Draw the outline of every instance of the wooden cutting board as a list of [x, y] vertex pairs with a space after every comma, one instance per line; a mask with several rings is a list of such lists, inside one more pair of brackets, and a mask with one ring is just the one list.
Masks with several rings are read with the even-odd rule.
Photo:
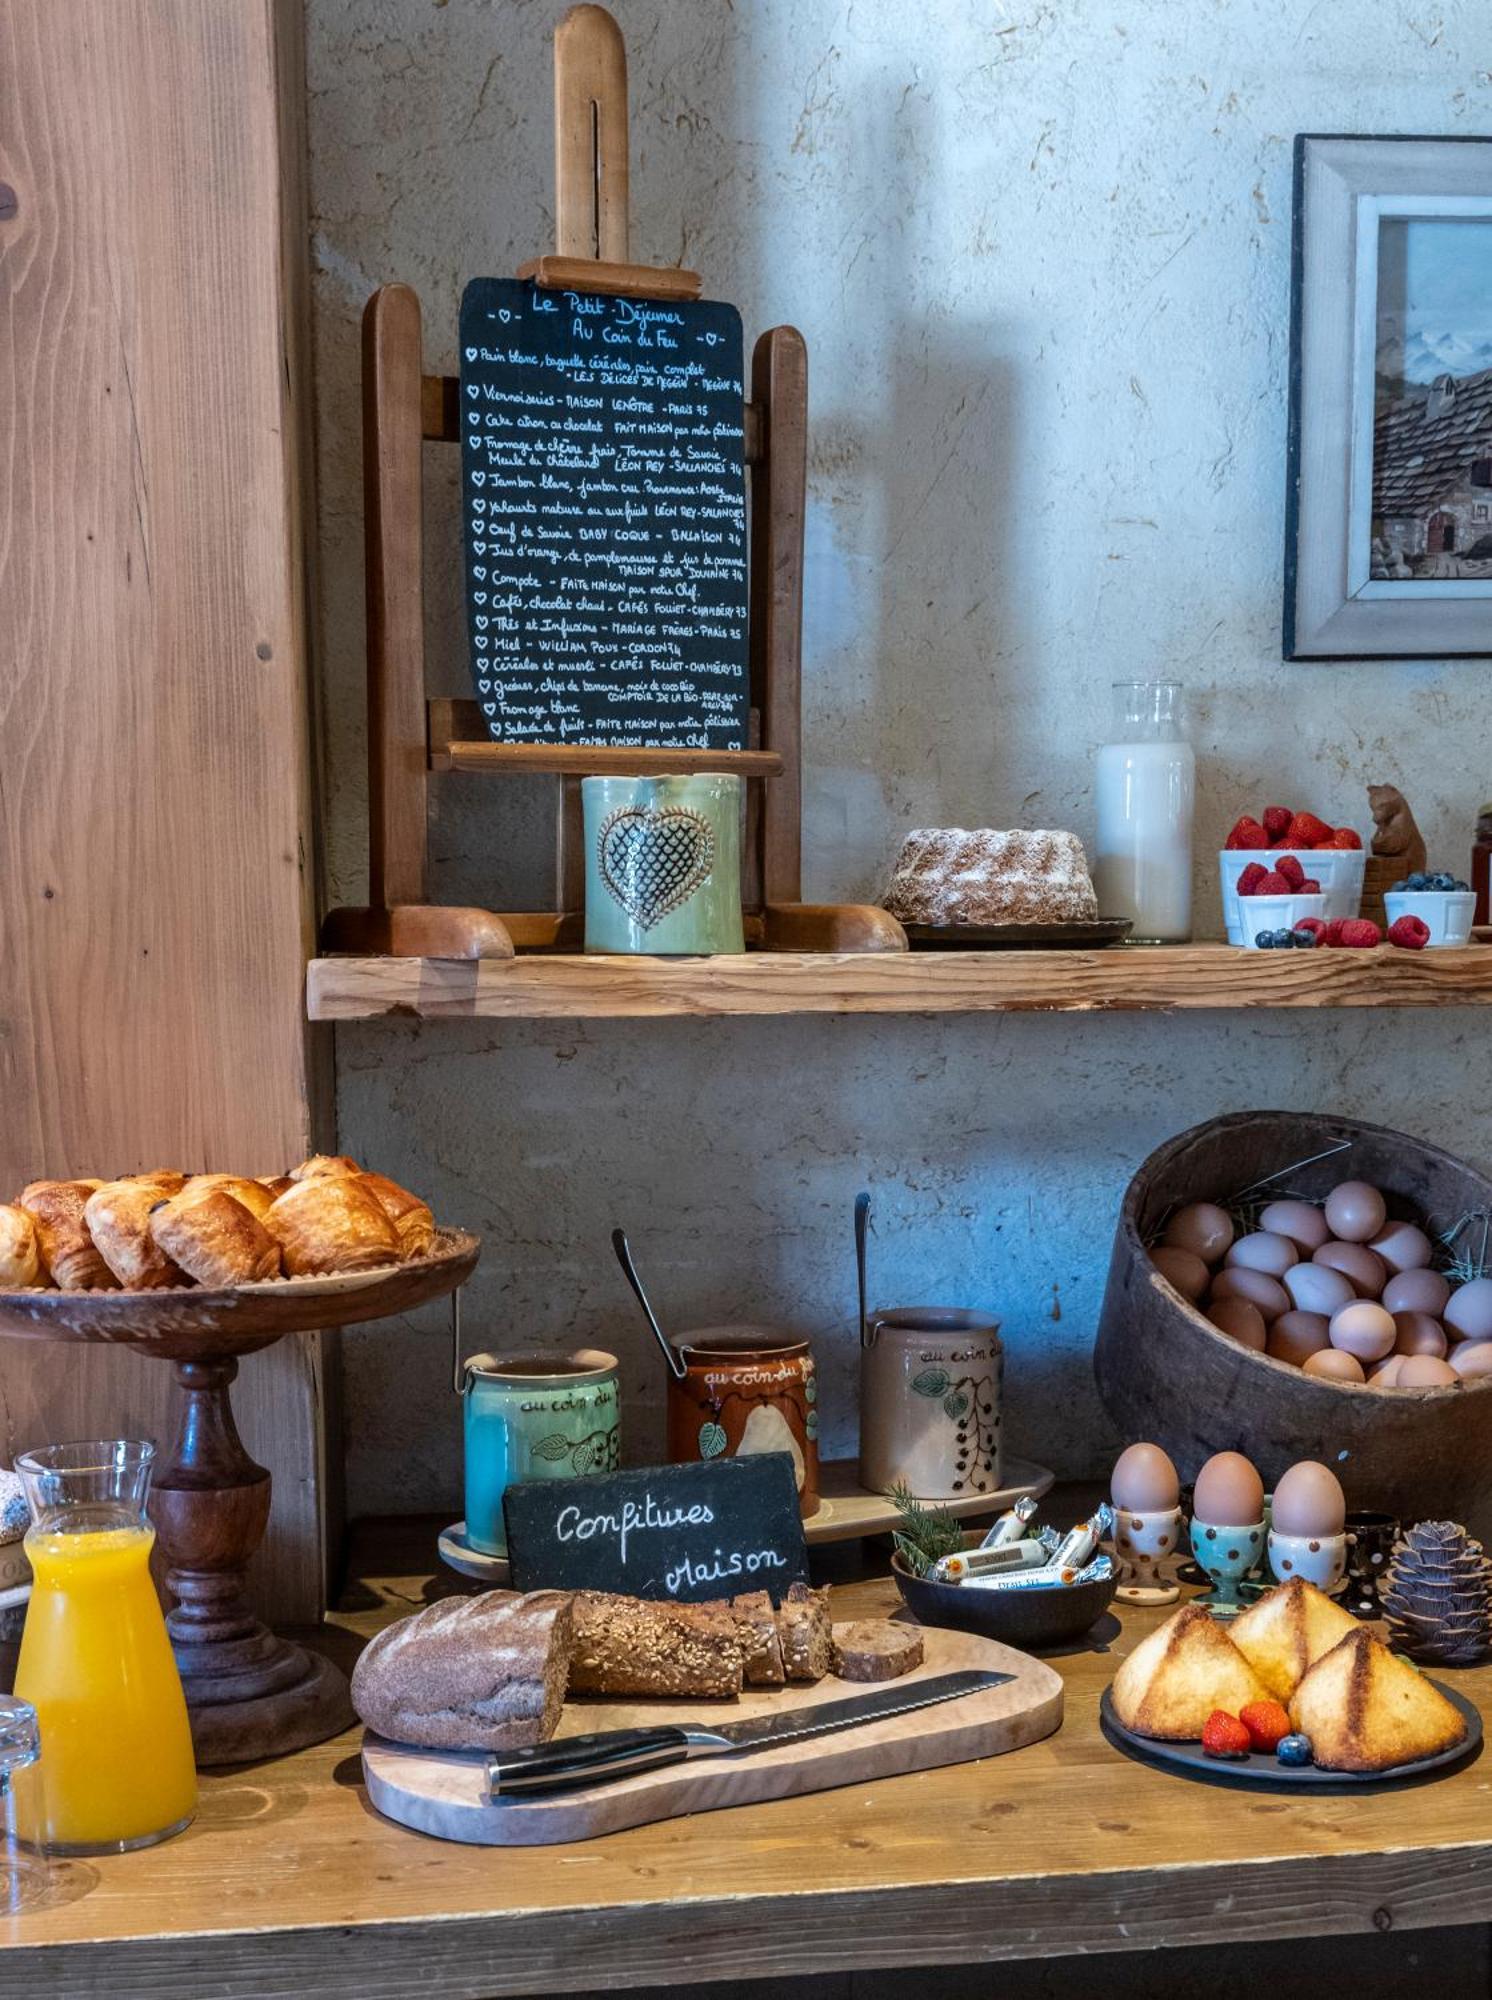
[[[370, 1800], [381, 1813], [412, 1829], [465, 1844], [537, 1845], [580, 1841], [678, 1815], [781, 1798], [1001, 1754], [1039, 1740], [1059, 1729], [1063, 1712], [1063, 1682], [1054, 1670], [1029, 1655], [982, 1637], [927, 1627], [924, 1665], [897, 1685], [962, 1668], [993, 1669], [1014, 1676], [999, 1687], [906, 1715], [799, 1744], [676, 1766], [574, 1794], [493, 1803], [486, 1794], [486, 1756], [416, 1750], [365, 1733], [361, 1760]], [[671, 1722], [703, 1726], [802, 1709], [870, 1689], [829, 1677], [814, 1686], [748, 1691], [738, 1702], [623, 1702], [597, 1698], [566, 1703], [558, 1736]]]

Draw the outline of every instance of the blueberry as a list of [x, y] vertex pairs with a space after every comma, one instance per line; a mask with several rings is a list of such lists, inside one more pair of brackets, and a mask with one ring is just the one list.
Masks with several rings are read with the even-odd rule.
[[1433, 891], [1442, 893], [1452, 891], [1455, 886], [1455, 877], [1443, 871], [1437, 871], [1429, 877], [1428, 886]]
[[1409, 890], [1410, 884], [1408, 878], [1404, 878], [1392, 884], [1390, 893], [1394, 893], [1405, 892]]
[[1264, 930], [1255, 934], [1254, 945], [1256, 949], [1269, 949], [1274, 948], [1275, 940], [1275, 932]]
[[1461, 893], [1469, 893], [1470, 889], [1470, 885], [1466, 881], [1456, 878], [1452, 885], [1454, 891]]
[[1292, 1733], [1281, 1738], [1276, 1747], [1276, 1756], [1280, 1763], [1289, 1766], [1302, 1766], [1310, 1764], [1313, 1759], [1313, 1748], [1310, 1738], [1302, 1733]]
[[1425, 873], [1417, 871], [1411, 874], [1406, 880], [1405, 887], [1409, 892], [1418, 893], [1426, 891], [1430, 885], [1430, 879]]
[[1292, 943], [1295, 948], [1315, 948], [1318, 941], [1317, 934], [1310, 930], [1296, 930], [1292, 935]]

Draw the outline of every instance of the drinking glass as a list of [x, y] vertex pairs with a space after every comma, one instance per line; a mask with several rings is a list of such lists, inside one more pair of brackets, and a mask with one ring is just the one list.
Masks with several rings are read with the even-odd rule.
[[1133, 927], [1126, 944], [1147, 944], [1186, 941], [1191, 933], [1194, 756], [1184, 728], [1182, 685], [1167, 681], [1117, 682], [1112, 740], [1098, 751], [1096, 773], [1097, 819], [1095, 882], [1100, 917], [1130, 917]]

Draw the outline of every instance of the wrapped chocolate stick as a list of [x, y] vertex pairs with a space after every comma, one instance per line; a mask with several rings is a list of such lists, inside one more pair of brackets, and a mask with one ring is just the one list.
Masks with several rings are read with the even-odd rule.
[[1026, 1528], [1036, 1513], [1038, 1504], [1034, 1498], [1024, 1495], [1005, 1513], [998, 1518], [984, 1537], [980, 1545], [982, 1550], [1000, 1547], [1021, 1540], [1025, 1535]]
[[992, 1573], [964, 1578], [964, 1587], [977, 1590], [1046, 1589], [1065, 1589], [1078, 1584], [1104, 1580], [1113, 1574], [1113, 1559], [1106, 1555], [1098, 1555], [1081, 1568], [1060, 1568], [1049, 1566]]
[[1062, 1540], [1051, 1560], [1054, 1567], [1081, 1569], [1093, 1557], [1103, 1536], [1112, 1532], [1114, 1521], [1113, 1508], [1105, 1501], [1089, 1519], [1074, 1526]]
[[1027, 1538], [993, 1546], [987, 1544], [940, 1558], [933, 1566], [931, 1574], [936, 1582], [961, 1583], [975, 1576], [1002, 1573], [1045, 1565], [1049, 1560], [1048, 1551], [1040, 1541]]

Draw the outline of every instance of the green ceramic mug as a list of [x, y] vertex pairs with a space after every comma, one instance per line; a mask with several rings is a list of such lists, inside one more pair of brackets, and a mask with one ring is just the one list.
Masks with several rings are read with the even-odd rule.
[[540, 1352], [504, 1357], [481, 1353], [462, 1364], [465, 1447], [465, 1525], [470, 1545], [486, 1555], [506, 1555], [503, 1496], [508, 1486], [527, 1481], [561, 1479], [616, 1470], [619, 1464], [619, 1390], [617, 1357], [600, 1350], [580, 1349], [570, 1353]]
[[708, 773], [651, 777], [592, 777], [582, 783], [586, 847], [585, 949], [590, 952], [653, 955], [739, 953], [744, 950], [740, 880], [742, 780], [734, 775]]

